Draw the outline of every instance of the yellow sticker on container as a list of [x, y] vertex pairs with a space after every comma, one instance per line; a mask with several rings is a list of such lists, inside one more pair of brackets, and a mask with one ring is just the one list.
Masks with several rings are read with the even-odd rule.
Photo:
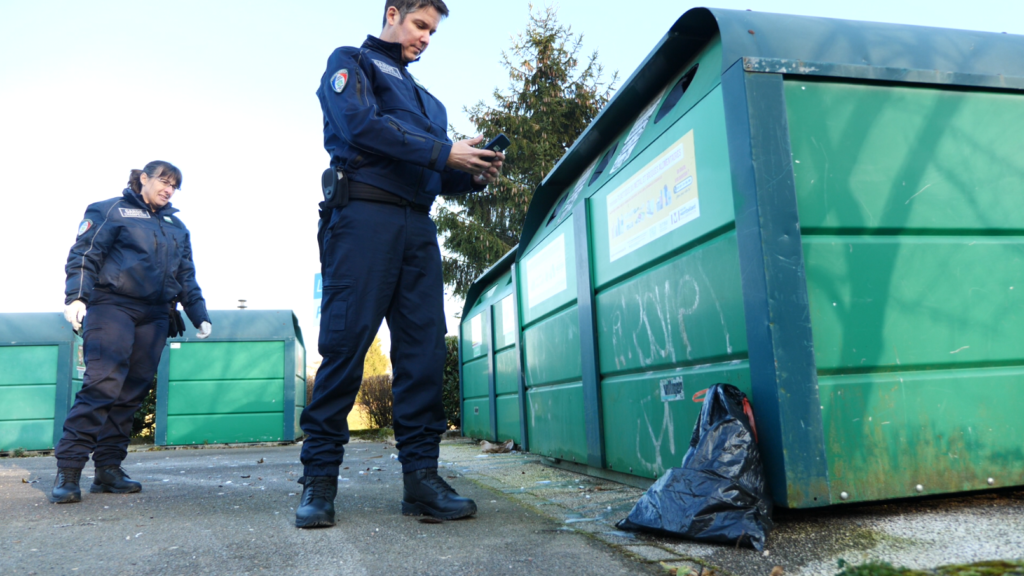
[[610, 261], [614, 261], [699, 217], [700, 213], [699, 205], [693, 130], [690, 131], [611, 193], [606, 199], [609, 231], [609, 251]]

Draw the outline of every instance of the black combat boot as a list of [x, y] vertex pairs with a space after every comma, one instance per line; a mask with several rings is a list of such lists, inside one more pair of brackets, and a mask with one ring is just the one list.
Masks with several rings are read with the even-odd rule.
[[334, 500], [337, 494], [337, 476], [304, 476], [301, 480], [304, 485], [300, 506], [296, 511], [296, 527], [303, 528], [329, 527], [335, 525], [335, 517]]
[[477, 507], [474, 501], [468, 498], [460, 497], [438, 474], [436, 468], [418, 470], [404, 474], [404, 495], [402, 505], [402, 514], [407, 515], [427, 515], [444, 520], [449, 520], [467, 517], [476, 513]]
[[68, 503], [76, 503], [81, 502], [82, 498], [79, 484], [82, 470], [78, 468], [59, 468], [51, 494], [50, 498], [51, 502], [59, 504]]
[[125, 471], [119, 465], [111, 466], [97, 467], [95, 470], [95, 475], [92, 486], [90, 488], [90, 493], [112, 493], [123, 494], [140, 492], [142, 489], [141, 483], [131, 480]]

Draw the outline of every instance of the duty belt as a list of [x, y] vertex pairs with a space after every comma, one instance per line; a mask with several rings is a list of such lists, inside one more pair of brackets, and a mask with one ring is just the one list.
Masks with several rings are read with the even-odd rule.
[[404, 207], [407, 206], [412, 210], [426, 214], [429, 214], [431, 207], [414, 203], [382, 189], [374, 186], [358, 182], [350, 181], [349, 186], [349, 199], [391, 204]]

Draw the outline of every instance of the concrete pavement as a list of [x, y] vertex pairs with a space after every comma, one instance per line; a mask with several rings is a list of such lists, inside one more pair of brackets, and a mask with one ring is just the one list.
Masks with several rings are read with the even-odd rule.
[[[778, 565], [789, 575], [835, 575], [839, 558], [855, 564], [877, 559], [917, 569], [997, 559], [1024, 559], [1024, 489], [804, 511], [777, 510], [766, 553], [618, 531], [613, 524], [627, 515], [643, 490], [544, 466], [536, 455], [524, 454], [484, 454], [468, 439], [442, 443], [442, 472], [459, 492], [476, 500], [481, 511], [472, 519], [430, 525], [400, 514], [401, 476], [393, 447], [387, 443], [355, 442], [350, 445], [337, 499], [338, 527], [302, 532], [291, 525], [299, 492], [298, 445], [132, 452], [126, 465], [133, 478], [143, 482], [144, 492], [127, 496], [86, 494], [83, 504], [55, 506], [45, 500], [56, 464], [52, 456], [0, 460], [0, 574], [252, 574], [262, 572], [281, 574], [662, 574], [675, 566], [680, 574], [766, 576]], [[82, 484], [91, 483], [91, 465]]]

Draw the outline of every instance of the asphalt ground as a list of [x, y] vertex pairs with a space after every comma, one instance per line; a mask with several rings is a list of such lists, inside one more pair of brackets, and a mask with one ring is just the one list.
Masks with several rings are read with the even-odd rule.
[[45, 498], [52, 485], [56, 463], [53, 457], [8, 458], [0, 460], [0, 574], [281, 574], [439, 574], [655, 574], [661, 569], [626, 557], [604, 543], [566, 528], [564, 524], [448, 471], [442, 471], [461, 494], [475, 499], [480, 511], [471, 519], [433, 524], [400, 514], [401, 469], [389, 444], [358, 442], [350, 444], [336, 502], [338, 526], [326, 529], [300, 530], [294, 527], [294, 511], [301, 493], [298, 446], [132, 452], [124, 464], [131, 477], [143, 483], [143, 492], [130, 495], [88, 494], [93, 469], [90, 463], [83, 472], [83, 503], [54, 505]]
[[[836, 575], [839, 559], [856, 564], [877, 560], [917, 569], [992, 560], [1024, 559], [1024, 489], [802, 511], [777, 510], [766, 552], [619, 531], [613, 524], [626, 516], [643, 490], [546, 466], [531, 454], [482, 454], [474, 442], [463, 440], [442, 443], [442, 473], [461, 494], [474, 498], [480, 510], [474, 518], [432, 525], [400, 514], [401, 476], [392, 445], [357, 441], [350, 445], [336, 502], [339, 524], [329, 529], [302, 531], [293, 528], [293, 515], [301, 490], [297, 446], [132, 452], [125, 464], [133, 478], [144, 483], [143, 493], [132, 495], [84, 494], [83, 504], [54, 506], [44, 498], [52, 484], [55, 461], [51, 456], [0, 460], [0, 574], [246, 574], [264, 572], [279, 574], [659, 574], [675, 568], [679, 574], [766, 576], [779, 566], [785, 574]], [[92, 470], [89, 466], [82, 481], [87, 490]]]

